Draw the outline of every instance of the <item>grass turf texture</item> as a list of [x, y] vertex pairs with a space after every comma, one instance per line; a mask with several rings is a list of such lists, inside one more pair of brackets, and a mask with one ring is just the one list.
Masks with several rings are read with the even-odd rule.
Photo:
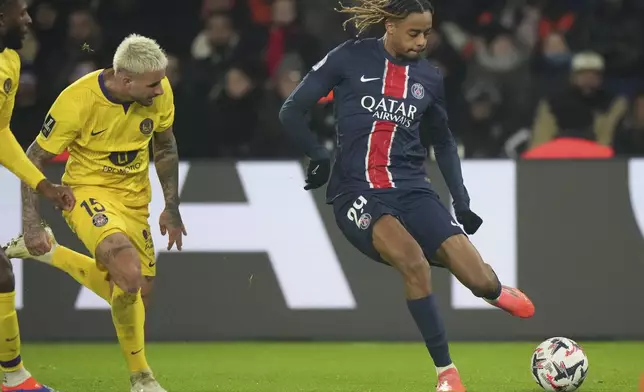
[[[285, 392], [297, 391], [352, 392], [426, 392], [434, 390], [436, 379], [435, 371], [422, 343], [155, 343], [147, 346], [148, 359], [162, 385], [170, 391]], [[120, 350], [116, 344], [26, 344], [23, 348], [23, 356], [28, 369], [42, 382], [62, 392], [114, 391], [129, 392], [127, 372]], [[530, 343], [452, 343], [452, 356], [470, 392], [522, 392], [542, 390], [532, 381], [529, 365], [531, 355], [538, 342]], [[644, 342], [604, 343], [585, 343], [581, 344], [588, 356], [590, 365], [588, 378], [580, 390], [585, 392], [612, 391], [637, 391], [640, 375], [644, 367]]]

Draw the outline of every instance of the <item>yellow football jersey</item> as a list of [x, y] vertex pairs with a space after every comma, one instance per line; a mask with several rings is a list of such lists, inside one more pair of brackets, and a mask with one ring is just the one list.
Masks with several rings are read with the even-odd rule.
[[20, 58], [16, 51], [9, 49], [4, 49], [0, 54], [0, 131], [10, 128], [11, 117], [14, 108], [16, 92], [17, 92], [21, 67]]
[[154, 132], [161, 132], [171, 127], [174, 120], [174, 102], [172, 89], [166, 77], [162, 82], [164, 94], [155, 98], [153, 105], [146, 107], [137, 103], [125, 104], [119, 103], [109, 96], [103, 82], [103, 70], [99, 70], [85, 76], [66, 88], [57, 98], [47, 115], [41, 131], [36, 140], [43, 149], [54, 154], [61, 154], [67, 147], [69, 155], [62, 181], [66, 185], [74, 187], [96, 187], [116, 194], [124, 205], [135, 207], [149, 204], [151, 197], [148, 171], [150, 158], [149, 153], [149, 143]]

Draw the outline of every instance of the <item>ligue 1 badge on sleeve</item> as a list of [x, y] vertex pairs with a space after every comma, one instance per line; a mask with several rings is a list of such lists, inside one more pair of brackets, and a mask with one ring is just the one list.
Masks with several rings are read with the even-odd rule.
[[3, 86], [4, 92], [8, 94], [10, 92], [13, 85], [11, 78], [7, 78], [4, 83]]
[[140, 124], [140, 130], [142, 134], [147, 135], [151, 134], [153, 130], [154, 124], [152, 119], [148, 118], [145, 118]]

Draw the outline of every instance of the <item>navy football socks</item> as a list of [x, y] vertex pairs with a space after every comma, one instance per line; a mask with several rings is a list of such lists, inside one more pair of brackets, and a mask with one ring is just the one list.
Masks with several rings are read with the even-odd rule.
[[434, 296], [431, 294], [426, 297], [414, 300], [408, 300], [407, 305], [425, 341], [429, 353], [433, 360], [436, 367], [445, 367], [452, 364], [447, 341], [443, 324], [435, 302]]

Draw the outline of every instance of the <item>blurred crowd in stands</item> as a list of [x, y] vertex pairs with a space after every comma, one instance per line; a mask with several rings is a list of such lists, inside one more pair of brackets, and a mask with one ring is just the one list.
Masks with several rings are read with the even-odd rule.
[[[346, 15], [335, 12], [336, 0], [32, 0], [29, 7], [33, 20], [32, 31], [21, 53], [23, 65], [12, 128], [25, 149], [40, 129], [47, 110], [65, 86], [95, 69], [109, 66], [114, 49], [127, 34], [134, 32], [154, 37], [167, 50], [170, 60], [168, 75], [175, 94], [176, 115], [175, 130], [182, 158], [289, 158], [301, 156], [286, 139], [277, 116], [281, 104], [315, 63], [335, 46], [356, 34], [349, 26], [345, 32], [341, 25]], [[644, 155], [644, 0], [436, 0], [435, 31], [431, 34], [427, 56], [444, 73], [450, 124], [464, 158], [610, 157]], [[334, 146], [333, 100], [322, 100], [311, 112], [311, 125], [330, 150]], [[384, 30], [375, 27], [368, 36], [381, 36]]]

